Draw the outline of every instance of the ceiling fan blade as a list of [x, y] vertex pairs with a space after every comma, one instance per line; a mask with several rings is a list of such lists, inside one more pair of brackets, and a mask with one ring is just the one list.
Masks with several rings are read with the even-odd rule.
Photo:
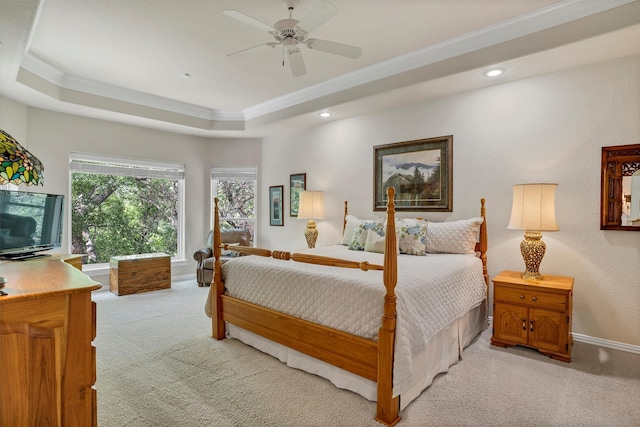
[[359, 58], [362, 53], [362, 48], [358, 47], [335, 42], [325, 40], [315, 39], [308, 39], [306, 43], [307, 47], [311, 49], [355, 59]]
[[292, 50], [288, 51], [289, 63], [292, 74], [295, 77], [301, 76], [306, 74], [306, 69], [301, 50], [297, 48]]
[[238, 58], [244, 56], [248, 51], [264, 46], [274, 47], [280, 44], [281, 43], [271, 42], [267, 42], [269, 43], [265, 43], [247, 48], [225, 55], [229, 58]]
[[337, 15], [338, 9], [335, 5], [325, 0], [320, 0], [320, 2], [304, 17], [296, 25], [307, 33], [309, 33], [333, 17]]
[[223, 14], [227, 16], [249, 25], [253, 27], [267, 32], [274, 31], [273, 27], [253, 18], [234, 9], [223, 9]]

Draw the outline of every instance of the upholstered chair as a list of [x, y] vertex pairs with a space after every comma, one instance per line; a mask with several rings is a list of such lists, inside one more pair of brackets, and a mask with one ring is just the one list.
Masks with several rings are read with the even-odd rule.
[[[205, 286], [209, 286], [213, 279], [213, 274], [214, 262], [212, 246], [213, 246], [213, 229], [208, 235], [206, 247], [198, 250], [194, 252], [193, 257], [197, 262], [196, 271], [197, 281], [199, 287]], [[227, 243], [231, 245], [251, 246], [251, 236], [249, 231], [245, 229], [229, 229], [221, 231], [221, 243]], [[229, 250], [227, 254], [223, 253], [220, 260], [222, 264], [232, 258], [236, 254]]]

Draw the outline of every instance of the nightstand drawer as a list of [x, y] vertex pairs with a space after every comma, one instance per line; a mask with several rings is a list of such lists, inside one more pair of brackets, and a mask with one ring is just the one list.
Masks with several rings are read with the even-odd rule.
[[546, 308], [564, 311], [567, 307], [567, 297], [565, 293], [561, 294], [546, 292], [539, 289], [512, 288], [500, 286], [494, 286], [494, 300], [512, 303], [518, 303], [525, 304], [532, 307], [538, 306]]

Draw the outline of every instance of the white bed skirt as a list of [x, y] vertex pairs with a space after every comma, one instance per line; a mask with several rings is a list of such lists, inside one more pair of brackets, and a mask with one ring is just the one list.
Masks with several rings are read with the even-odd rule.
[[[413, 355], [414, 380], [408, 388], [400, 393], [400, 409], [403, 409], [431, 384], [437, 374], [447, 372], [450, 366], [458, 362], [462, 357], [463, 349], [469, 345], [477, 335], [487, 327], [487, 313], [486, 302], [484, 302], [447, 327], [429, 341], [429, 345], [422, 352]], [[320, 376], [332, 382], [336, 387], [352, 391], [371, 401], [377, 401], [377, 390], [376, 383], [289, 348], [231, 324], [227, 324], [227, 333], [228, 337], [237, 339], [265, 353], [277, 358], [289, 366]]]

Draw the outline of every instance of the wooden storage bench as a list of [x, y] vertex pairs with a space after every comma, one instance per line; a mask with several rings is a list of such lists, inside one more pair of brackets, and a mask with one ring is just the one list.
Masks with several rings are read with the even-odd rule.
[[151, 253], [149, 254], [142, 254], [111, 257], [110, 264], [110, 291], [119, 296], [156, 290], [171, 288], [171, 273], [170, 256], [163, 253]]

